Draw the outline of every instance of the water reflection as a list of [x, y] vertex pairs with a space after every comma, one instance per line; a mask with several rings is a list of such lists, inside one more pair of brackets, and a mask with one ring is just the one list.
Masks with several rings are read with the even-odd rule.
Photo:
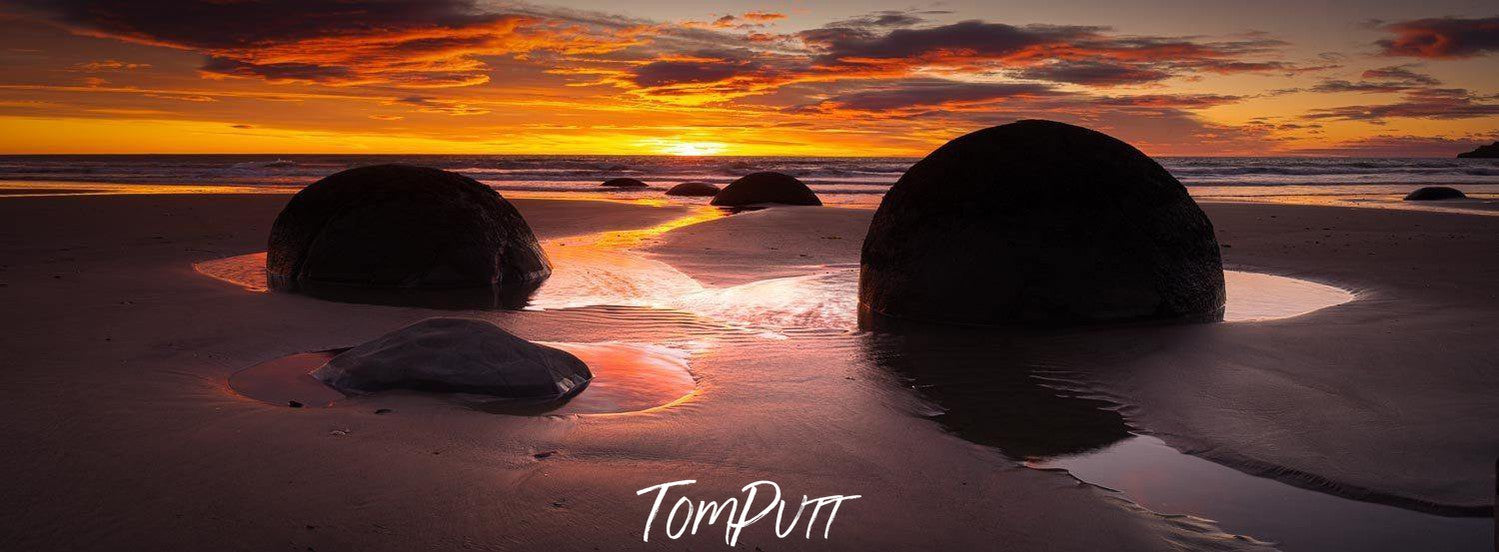
[[916, 390], [943, 409], [934, 418], [951, 431], [972, 442], [992, 446], [1015, 460], [1036, 459], [1075, 454], [1106, 447], [1131, 436], [1123, 417], [1105, 401], [1069, 392], [1048, 384], [1045, 373], [1056, 368], [1060, 360], [1053, 352], [1061, 344], [1051, 335], [955, 330], [940, 332], [909, 332], [899, 335], [867, 335], [866, 355], [873, 364], [905, 377]]

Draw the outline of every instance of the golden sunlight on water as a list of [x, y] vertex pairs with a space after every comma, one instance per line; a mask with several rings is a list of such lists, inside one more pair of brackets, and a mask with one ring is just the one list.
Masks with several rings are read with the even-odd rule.
[[[725, 288], [707, 286], [674, 267], [634, 249], [670, 231], [725, 216], [724, 212], [714, 207], [698, 207], [686, 215], [649, 228], [598, 233], [542, 242], [554, 265], [554, 273], [532, 297], [528, 309], [550, 310], [596, 306], [633, 306], [683, 311], [736, 326], [773, 331], [794, 328], [833, 330], [849, 330], [856, 327], [858, 268], [847, 266], [808, 266], [808, 274], [768, 279]], [[1225, 322], [1253, 322], [1297, 316], [1353, 300], [1356, 295], [1340, 288], [1297, 279], [1242, 271], [1225, 271], [1228, 295]], [[267, 290], [263, 252], [201, 262], [193, 266], [198, 272], [258, 293]]]

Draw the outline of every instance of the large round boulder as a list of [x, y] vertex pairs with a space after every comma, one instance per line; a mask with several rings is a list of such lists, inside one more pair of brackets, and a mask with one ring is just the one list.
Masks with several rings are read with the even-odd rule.
[[664, 193], [667, 195], [672, 196], [709, 197], [716, 196], [720, 190], [717, 186], [709, 183], [697, 182], [686, 182], [675, 185]]
[[717, 206], [740, 206], [771, 203], [795, 205], [809, 205], [816, 206], [822, 204], [816, 194], [801, 181], [789, 175], [773, 172], [757, 172], [742, 177], [734, 181], [717, 194], [710, 203]]
[[1222, 317], [1226, 295], [1219, 248], [1210, 221], [1175, 178], [1151, 158], [1125, 143], [1096, 131], [1052, 121], [1027, 120], [970, 133], [945, 144], [909, 169], [889, 190], [875, 214], [862, 249], [859, 292], [861, 320], [867, 327], [894, 320], [990, 325], [1067, 325], [1132, 320], [1216, 320]]
[[361, 167], [342, 171], [318, 181], [298, 192], [281, 211], [271, 229], [266, 268], [271, 285], [281, 289], [328, 288], [458, 289], [469, 288], [532, 289], [551, 274], [551, 265], [529, 226], [517, 210], [494, 190], [460, 174], [429, 168], [393, 164]]
[[1434, 200], [1465, 199], [1467, 196], [1462, 192], [1454, 188], [1442, 186], [1429, 186], [1420, 188], [1411, 192], [1403, 198], [1406, 201], [1423, 201]]
[[509, 398], [562, 398], [579, 390], [593, 377], [587, 365], [570, 353], [521, 339], [486, 321], [460, 318], [433, 318], [418, 322], [341, 353], [313, 372], [313, 377], [338, 390], [353, 393], [366, 393], [394, 389], [481, 394]]
[[615, 188], [643, 188], [648, 187], [648, 184], [640, 180], [632, 178], [614, 178], [604, 181], [601, 185], [602, 187]]

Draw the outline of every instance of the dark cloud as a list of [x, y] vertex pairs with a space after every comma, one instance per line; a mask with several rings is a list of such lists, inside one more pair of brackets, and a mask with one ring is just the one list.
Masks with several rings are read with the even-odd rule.
[[517, 14], [488, 12], [469, 0], [12, 0], [28, 8], [31, 16], [44, 17], [75, 33], [200, 52], [208, 56], [202, 72], [214, 75], [329, 84], [390, 84], [421, 87], [461, 86], [488, 82], [486, 56], [522, 56], [536, 52], [601, 52], [625, 47], [633, 40], [583, 26]]
[[1326, 93], [1344, 93], [1348, 92], [1363, 93], [1391, 93], [1409, 90], [1411, 86], [1398, 82], [1373, 82], [1367, 81], [1353, 82], [1345, 80], [1326, 80], [1310, 88], [1312, 91]]
[[1362, 73], [1362, 78], [1399, 82], [1412, 85], [1437, 85], [1441, 82], [1430, 76], [1412, 71], [1408, 65], [1378, 68], [1367, 70]]
[[892, 83], [875, 88], [837, 95], [820, 103], [819, 108], [862, 111], [885, 111], [993, 102], [1016, 97], [1031, 97], [1054, 96], [1062, 94], [1045, 85], [1032, 83], [974, 83], [937, 80], [915, 80]]
[[1395, 34], [1394, 38], [1377, 41], [1377, 45], [1381, 47], [1384, 55], [1427, 58], [1463, 58], [1481, 55], [1499, 50], [1499, 17], [1469, 19], [1448, 17], [1413, 20], [1383, 25], [1382, 29]]
[[1493, 96], [1474, 95], [1463, 89], [1424, 88], [1406, 91], [1403, 101], [1389, 104], [1344, 106], [1311, 110], [1302, 117], [1311, 120], [1343, 120], [1382, 123], [1389, 118], [1466, 119], [1499, 115], [1499, 104]]
[[1148, 83], [1171, 78], [1172, 74], [1166, 70], [1093, 61], [1062, 61], [1022, 69], [1014, 74], [1020, 78], [1096, 86], [1110, 86]]

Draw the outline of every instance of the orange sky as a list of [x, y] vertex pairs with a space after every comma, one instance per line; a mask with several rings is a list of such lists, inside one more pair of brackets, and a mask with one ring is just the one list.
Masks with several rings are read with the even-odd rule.
[[1499, 18], [1470, 2], [1370, 3], [1358, 11], [1297, 13], [1301, 3], [1267, 2], [1258, 8], [1284, 13], [1234, 13], [1243, 3], [1198, 3], [1191, 13], [1165, 3], [1136, 6], [1144, 14], [1111, 16], [1103, 2], [1092, 11], [1006, 9], [993, 3], [870, 11], [868, 3], [828, 5], [646, 2], [627, 10], [600, 5], [569, 7], [452, 0], [259, 0], [215, 1], [0, 0], [0, 153], [524, 153], [920, 156], [956, 135], [1021, 118], [1052, 118], [1108, 131], [1156, 155], [1453, 155], [1499, 133]]

